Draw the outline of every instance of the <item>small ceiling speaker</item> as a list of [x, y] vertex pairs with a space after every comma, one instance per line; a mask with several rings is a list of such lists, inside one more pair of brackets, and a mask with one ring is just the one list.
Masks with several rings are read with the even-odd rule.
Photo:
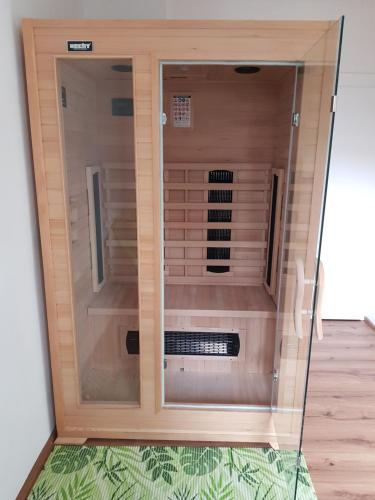
[[254, 66], [239, 66], [235, 68], [235, 72], [241, 74], [254, 74], [259, 72], [260, 71], [260, 67]]

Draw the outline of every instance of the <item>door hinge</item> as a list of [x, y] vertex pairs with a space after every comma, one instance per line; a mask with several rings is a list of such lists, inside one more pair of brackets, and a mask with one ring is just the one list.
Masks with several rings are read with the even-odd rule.
[[295, 111], [292, 115], [292, 126], [297, 127], [299, 127], [300, 119], [300, 114], [296, 112]]
[[274, 369], [272, 373], [273, 379], [273, 381], [277, 381], [279, 378], [279, 373], [277, 369]]
[[296, 465], [297, 469], [300, 469], [301, 465], [301, 455], [298, 455], [296, 462]]
[[167, 117], [166, 113], [163, 112], [161, 116], [161, 121], [162, 125], [166, 125], [167, 121]]
[[330, 111], [331, 113], [335, 113], [337, 108], [337, 95], [332, 95], [331, 98], [331, 104]]

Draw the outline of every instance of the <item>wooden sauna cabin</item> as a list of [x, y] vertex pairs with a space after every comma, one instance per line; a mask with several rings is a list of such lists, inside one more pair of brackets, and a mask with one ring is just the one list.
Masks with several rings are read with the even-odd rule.
[[165, 440], [246, 442], [298, 449], [300, 444], [311, 336], [315, 326], [320, 336], [319, 253], [334, 111], [342, 22], [165, 21], [125, 21], [24, 20], [24, 36], [31, 129], [43, 259], [58, 443], [84, 442], [89, 437]]

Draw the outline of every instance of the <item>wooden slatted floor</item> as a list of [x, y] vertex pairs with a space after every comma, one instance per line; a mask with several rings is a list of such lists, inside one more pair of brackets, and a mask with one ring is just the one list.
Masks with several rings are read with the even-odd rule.
[[375, 500], [375, 332], [362, 321], [325, 321], [324, 326], [325, 339], [321, 342], [314, 340], [313, 346], [303, 448], [312, 478], [319, 500]]

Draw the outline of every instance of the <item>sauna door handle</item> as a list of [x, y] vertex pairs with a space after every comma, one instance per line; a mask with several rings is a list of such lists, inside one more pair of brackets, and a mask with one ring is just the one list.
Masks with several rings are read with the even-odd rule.
[[322, 312], [322, 307], [324, 288], [324, 269], [321, 259], [319, 262], [319, 271], [318, 292], [316, 309], [315, 320], [315, 327], [317, 338], [322, 341], [323, 335]]
[[296, 336], [301, 339], [303, 338], [303, 325], [302, 321], [303, 313], [303, 307], [304, 291], [305, 281], [304, 264], [301, 258], [297, 258], [295, 262], [296, 264], [296, 290], [295, 294], [294, 317], [294, 324]]

